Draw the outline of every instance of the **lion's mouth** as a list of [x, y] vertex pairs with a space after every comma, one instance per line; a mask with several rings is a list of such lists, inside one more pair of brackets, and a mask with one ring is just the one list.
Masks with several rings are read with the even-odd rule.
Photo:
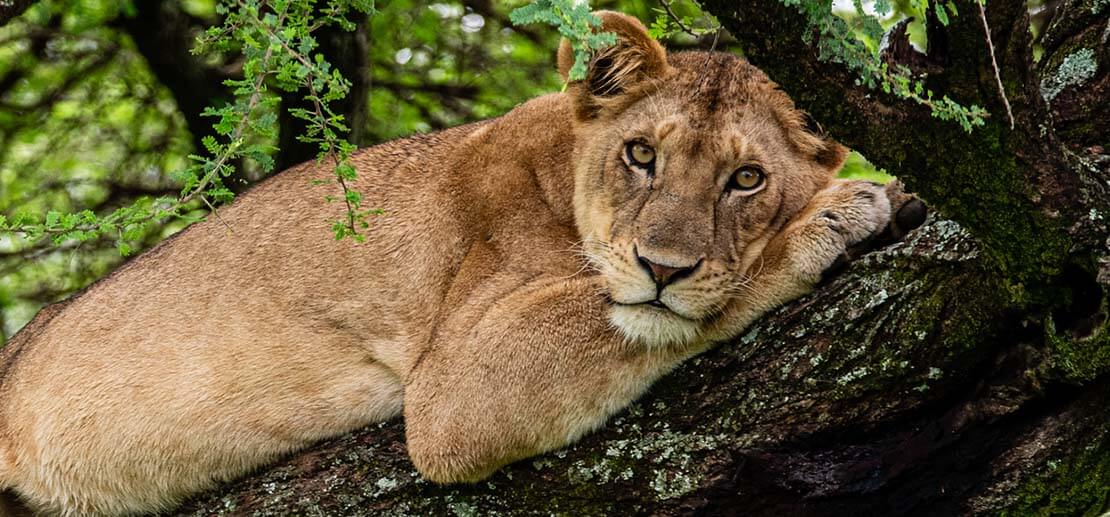
[[685, 315], [675, 310], [659, 299], [642, 302], [632, 303], [626, 303], [615, 300], [610, 297], [609, 302], [616, 306], [635, 308], [676, 317], [684, 320], [695, 321], [699, 321], [699, 319]]
[[613, 301], [611, 306], [610, 323], [626, 337], [634, 341], [653, 346], [666, 346], [690, 343], [697, 339], [703, 328], [703, 323], [673, 310], [664, 302], [657, 300], [635, 303], [622, 303]]

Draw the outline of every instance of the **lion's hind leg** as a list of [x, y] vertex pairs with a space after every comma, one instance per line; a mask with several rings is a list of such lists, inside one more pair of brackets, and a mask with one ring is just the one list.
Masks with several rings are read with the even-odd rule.
[[[86, 383], [43, 380], [24, 387], [8, 409], [12, 423], [9, 459], [4, 483], [45, 515], [135, 515], [171, 509], [185, 498], [277, 460], [284, 455], [400, 413], [403, 387], [395, 373], [353, 345], [343, 346], [306, 340], [303, 347], [288, 345], [260, 347], [239, 346], [231, 356], [217, 356], [232, 348], [196, 347], [191, 363], [176, 363], [161, 369], [100, 368], [98, 378], [85, 371]], [[157, 360], [156, 354], [130, 357], [130, 364]]]

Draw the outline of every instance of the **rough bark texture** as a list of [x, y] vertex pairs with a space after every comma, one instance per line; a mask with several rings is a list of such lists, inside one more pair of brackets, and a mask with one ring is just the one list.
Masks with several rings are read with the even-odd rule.
[[706, 0], [702, 2], [743, 43], [747, 55], [840, 139], [899, 176], [941, 213], [896, 245], [867, 255], [815, 293], [766, 317], [740, 338], [682, 366], [602, 430], [566, 450], [516, 464], [475, 486], [443, 488], [420, 481], [405, 456], [402, 422], [388, 422], [321, 445], [185, 505], [181, 515], [310, 515], [743, 514], [747, 515], [932, 514], [1099, 514], [1110, 507], [1110, 354], [1105, 290], [1110, 282], [1107, 128], [1110, 98], [1108, 4], [1105, 0], [1063, 1], [1042, 32], [1043, 58], [1034, 63], [1024, 1], [998, 0], [986, 3], [1003, 82], [1017, 122], [1012, 130], [1001, 105], [976, 4], [964, 1], [949, 27], [931, 23], [929, 55], [916, 61], [930, 68], [929, 86], [963, 103], [985, 105], [993, 113], [987, 124], [968, 136], [954, 123], [934, 120], [926, 108], [862, 89], [842, 67], [817, 60], [817, 51], [799, 37], [809, 30], [801, 13], [780, 3]]

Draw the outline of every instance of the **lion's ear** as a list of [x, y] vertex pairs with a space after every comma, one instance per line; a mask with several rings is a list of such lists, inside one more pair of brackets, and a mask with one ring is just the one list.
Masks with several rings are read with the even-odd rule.
[[848, 149], [828, 136], [818, 122], [808, 113], [802, 112], [804, 130], [812, 140], [809, 146], [815, 160], [822, 166], [835, 174], [841, 169], [849, 153]]
[[815, 157], [816, 161], [834, 174], [839, 172], [849, 154], [849, 150], [841, 144], [830, 139], [826, 139], [823, 147], [816, 153]]
[[[595, 13], [603, 23], [596, 31], [614, 33], [618, 39], [615, 44], [596, 53], [589, 62], [585, 79], [572, 82], [571, 86], [580, 97], [580, 108], [591, 106], [590, 97], [600, 100], [621, 95], [633, 89], [645, 80], [663, 77], [669, 70], [666, 53], [662, 46], [650, 36], [642, 23], [634, 17], [611, 11], [600, 11]], [[567, 80], [574, 61], [574, 52], [569, 42], [563, 39], [558, 54], [558, 67], [563, 79]]]

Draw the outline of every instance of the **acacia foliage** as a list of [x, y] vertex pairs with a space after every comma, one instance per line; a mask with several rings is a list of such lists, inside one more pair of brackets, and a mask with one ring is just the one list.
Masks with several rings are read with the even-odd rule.
[[334, 23], [350, 31], [355, 27], [346, 17], [352, 9], [368, 14], [374, 10], [372, 0], [333, 1], [319, 7], [309, 0], [228, 0], [215, 6], [216, 13], [224, 18], [222, 25], [209, 28], [199, 39], [193, 52], [202, 53], [209, 50], [221, 53], [236, 51], [241, 55], [241, 78], [228, 78], [223, 82], [231, 91], [235, 101], [205, 109], [201, 115], [215, 119], [214, 134], [200, 138], [204, 153], [188, 154], [189, 163], [171, 173], [173, 180], [181, 186], [177, 197], [166, 196], [122, 206], [104, 216], [88, 209], [70, 213], [50, 210], [41, 218], [30, 212], [20, 212], [10, 219], [0, 213], [0, 228], [34, 242], [48, 235], [56, 246], [69, 241], [83, 242], [114, 234], [121, 255], [130, 255], [130, 244], [149, 222], [183, 216], [195, 199], [211, 209], [214, 203], [227, 203], [235, 194], [222, 181], [236, 172], [236, 162], [249, 158], [265, 173], [273, 169], [272, 148], [265, 143], [276, 138], [273, 109], [280, 99], [268, 93], [268, 83], [286, 91], [302, 90], [314, 109], [293, 108], [292, 115], [309, 122], [303, 140], [320, 146], [318, 159], [335, 161], [335, 182], [341, 187], [348, 214], [347, 220], [332, 225], [337, 237], [357, 236], [358, 226], [365, 226], [366, 211], [361, 210], [361, 196], [346, 186], [355, 176], [355, 170], [345, 162], [354, 146], [340, 138], [347, 130], [343, 117], [330, 109], [329, 102], [344, 98], [350, 85], [316, 50], [315, 31]]

